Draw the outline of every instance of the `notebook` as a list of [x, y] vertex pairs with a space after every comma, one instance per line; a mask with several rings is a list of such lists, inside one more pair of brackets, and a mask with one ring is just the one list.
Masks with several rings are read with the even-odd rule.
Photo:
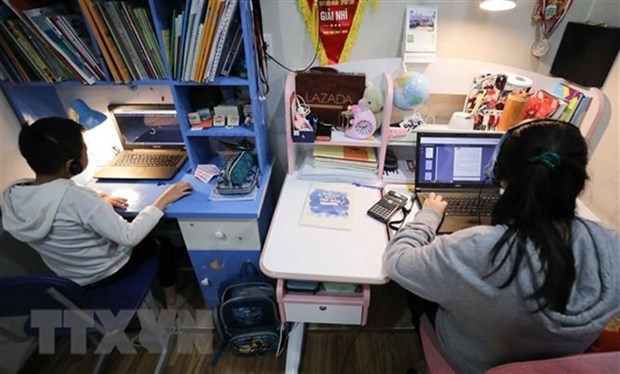
[[159, 105], [145, 105], [128, 104], [124, 105], [112, 105], [108, 107], [119, 135], [123, 148], [110, 162], [95, 173], [94, 177], [102, 179], [169, 179], [173, 177], [186, 160], [187, 156], [181, 131], [174, 106], [165, 104]]
[[492, 183], [490, 179], [484, 174], [484, 169], [491, 158], [494, 150], [500, 139], [502, 134], [493, 132], [417, 132], [415, 183], [416, 199], [420, 207], [430, 192], [441, 194], [448, 203], [448, 208], [437, 233], [450, 233], [460, 229], [491, 222], [491, 212], [500, 195], [498, 186]]

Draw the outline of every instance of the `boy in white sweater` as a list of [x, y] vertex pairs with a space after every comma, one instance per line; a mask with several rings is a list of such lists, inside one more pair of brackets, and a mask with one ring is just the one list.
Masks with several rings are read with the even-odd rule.
[[179, 182], [172, 185], [161, 194], [152, 205], [146, 207], [129, 223], [113, 209], [127, 207], [126, 199], [100, 195], [91, 189], [76, 185], [70, 178], [82, 172], [88, 164], [87, 149], [82, 136], [83, 127], [70, 119], [49, 117], [38, 120], [29, 126], [24, 126], [19, 135], [19, 150], [35, 174], [35, 178], [15, 181], [3, 193], [2, 219], [3, 227], [19, 240], [27, 243], [39, 253], [47, 266], [59, 276], [66, 277], [83, 286], [102, 284], [129, 272], [146, 257], [158, 254], [160, 262], [158, 280], [164, 291], [165, 301], [168, 308], [175, 308], [186, 302], [176, 291], [176, 266], [172, 247], [165, 240], [152, 238], [148, 236], [162, 217], [167, 206], [178, 199], [191, 193], [193, 188], [186, 182]]

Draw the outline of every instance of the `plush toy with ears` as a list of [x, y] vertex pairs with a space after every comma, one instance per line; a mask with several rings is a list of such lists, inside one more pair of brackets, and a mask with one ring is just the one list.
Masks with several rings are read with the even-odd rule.
[[383, 118], [384, 95], [381, 88], [372, 84], [371, 82], [367, 82], [365, 90], [363, 96], [357, 103], [369, 108], [373, 113], [375, 117], [376, 121], [376, 126], [378, 130], [382, 124]]

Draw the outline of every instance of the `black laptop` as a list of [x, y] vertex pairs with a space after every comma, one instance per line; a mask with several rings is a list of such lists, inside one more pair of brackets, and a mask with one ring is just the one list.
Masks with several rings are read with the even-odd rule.
[[492, 183], [490, 179], [484, 174], [484, 169], [501, 137], [501, 133], [477, 131], [479, 132], [417, 132], [415, 183], [416, 198], [420, 207], [430, 192], [440, 193], [449, 204], [443, 220], [438, 230], [439, 233], [450, 233], [460, 229], [491, 222], [491, 212], [500, 195], [498, 186]]
[[123, 148], [110, 162], [95, 173], [94, 177], [102, 179], [171, 179], [183, 164], [187, 158], [182, 134], [174, 105], [144, 105], [128, 104], [126, 105], [112, 105], [108, 108], [113, 117], [113, 121], [117, 129]]

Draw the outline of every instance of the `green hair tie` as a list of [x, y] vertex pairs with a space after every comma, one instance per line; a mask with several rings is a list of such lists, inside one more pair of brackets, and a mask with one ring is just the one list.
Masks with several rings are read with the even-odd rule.
[[529, 162], [538, 163], [545, 165], [549, 170], [554, 171], [556, 170], [560, 163], [561, 159], [560, 155], [555, 152], [551, 151], [544, 151], [538, 155], [530, 157], [527, 159]]

